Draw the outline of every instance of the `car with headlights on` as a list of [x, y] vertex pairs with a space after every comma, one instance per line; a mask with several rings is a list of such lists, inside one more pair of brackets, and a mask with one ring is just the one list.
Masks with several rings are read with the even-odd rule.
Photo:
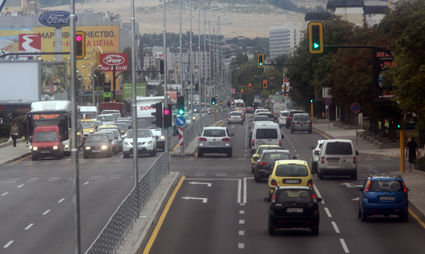
[[234, 134], [229, 132], [228, 128], [224, 127], [204, 127], [200, 135], [198, 142], [198, 157], [203, 157], [204, 153], [226, 153], [228, 157], [232, 157], [232, 140], [231, 136], [234, 136]]
[[319, 232], [320, 216], [318, 202], [322, 202], [322, 198], [317, 197], [312, 187], [298, 186], [277, 186], [272, 195], [263, 199], [264, 201], [269, 202], [268, 215], [268, 231], [271, 236], [275, 235], [277, 230], [293, 228], [300, 228], [311, 229], [313, 235], [317, 236]]
[[269, 196], [270, 194], [271, 196], [277, 186], [313, 186], [313, 179], [307, 162], [303, 160], [279, 160], [281, 161], [276, 161], [273, 170], [268, 179]]
[[403, 179], [400, 175], [374, 175], [368, 177], [365, 181], [362, 187], [356, 188], [361, 192], [358, 204], [358, 217], [361, 221], [366, 222], [369, 216], [376, 215], [382, 215], [387, 217], [391, 215], [395, 215], [399, 217], [400, 221], [404, 222], [408, 222], [409, 207], [408, 192], [410, 188], [407, 188]]
[[109, 141], [111, 144], [112, 154], [118, 154], [119, 150], [118, 139], [117, 135], [111, 130], [102, 130], [96, 133], [103, 133], [107, 136]]
[[86, 139], [84, 144], [84, 148], [83, 155], [84, 153], [84, 158], [95, 157], [111, 157], [112, 155], [112, 146], [110, 142], [106, 133], [97, 133], [93, 134], [89, 134]]
[[[148, 129], [138, 129], [137, 132], [137, 144], [138, 154], [148, 154], [151, 156], [155, 156], [156, 154], [156, 139], [152, 134], [152, 132]], [[127, 134], [126, 138], [124, 139], [123, 150], [123, 157], [126, 158], [130, 157], [130, 155], [133, 155], [133, 140], [134, 130], [130, 129]]]
[[296, 157], [291, 156], [289, 150], [281, 150], [279, 147], [278, 150], [264, 150], [259, 158], [255, 163], [254, 168], [254, 178], [255, 182], [259, 182], [262, 180], [260, 179], [268, 178], [272, 171], [276, 162], [276, 161], [297, 159], [296, 158]]
[[286, 126], [285, 124], [286, 129], [289, 129], [291, 125], [292, 119], [294, 115], [295, 114], [300, 113], [304, 113], [304, 111], [300, 110], [291, 110], [289, 113], [289, 114], [286, 119]]

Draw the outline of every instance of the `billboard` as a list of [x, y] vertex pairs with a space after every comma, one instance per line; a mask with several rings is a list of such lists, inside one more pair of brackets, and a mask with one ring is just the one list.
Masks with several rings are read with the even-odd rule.
[[0, 61], [0, 84], [1, 89], [0, 96], [0, 101], [40, 101], [40, 61]]
[[395, 94], [388, 91], [392, 89], [392, 88], [386, 85], [382, 74], [386, 71], [386, 67], [391, 66], [395, 66], [395, 63], [393, 61], [394, 57], [389, 54], [379, 50], [375, 49], [372, 52], [372, 74], [373, 96], [373, 103], [377, 106], [390, 106], [392, 103], [391, 99]]
[[100, 54], [100, 59], [99, 64], [102, 65], [100, 68], [101, 71], [113, 71], [113, 66], [115, 66], [115, 70], [118, 71], [128, 71], [128, 53], [112, 53], [114, 54], [108, 53], [110, 54]]
[[41, 65], [41, 100], [67, 100], [67, 69], [66, 62], [42, 62]]
[[[132, 99], [133, 97], [132, 83], [123, 83], [123, 100]], [[147, 87], [146, 83], [140, 82], [136, 82], [136, 96], [141, 96], [146, 97], [146, 87]]]

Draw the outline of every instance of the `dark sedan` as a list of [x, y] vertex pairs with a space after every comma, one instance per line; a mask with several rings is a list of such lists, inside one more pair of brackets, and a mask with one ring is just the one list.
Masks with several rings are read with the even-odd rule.
[[276, 161], [279, 160], [287, 160], [296, 159], [296, 157], [291, 156], [290, 152], [287, 150], [264, 150], [260, 157], [256, 162], [254, 166], [254, 178], [255, 182], [259, 182], [264, 178], [268, 178], [269, 176], [272, 172]]
[[112, 147], [106, 134], [104, 133], [96, 133], [94, 134], [89, 134], [86, 139], [84, 145], [84, 158], [87, 158], [91, 156], [102, 157], [100, 156], [107, 157], [111, 157], [112, 155]]

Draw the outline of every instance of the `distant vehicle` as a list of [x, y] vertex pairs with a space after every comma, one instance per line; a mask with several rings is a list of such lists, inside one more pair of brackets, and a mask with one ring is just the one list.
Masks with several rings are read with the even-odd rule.
[[108, 139], [111, 144], [112, 153], [114, 154], [118, 154], [119, 150], [119, 144], [118, 137], [114, 131], [113, 130], [109, 130], [105, 129], [106, 130], [100, 130], [96, 133], [102, 134], [101, 133], [107, 134], [105, 135], [109, 138]]
[[278, 114], [282, 111], [286, 109], [287, 109], [287, 107], [285, 103], [280, 102], [278, 103], [274, 103], [273, 107], [273, 111], [272, 112], [274, 115], [276, 120], [277, 120]]
[[234, 136], [234, 134], [229, 132], [228, 128], [224, 127], [204, 127], [199, 139], [198, 144], [198, 157], [203, 157], [204, 153], [226, 153], [228, 157], [232, 157], [232, 140], [231, 136]]
[[244, 121], [244, 117], [242, 112], [237, 111], [233, 111], [229, 113], [228, 118], [228, 125], [229, 125], [234, 123], [243, 125]]
[[254, 112], [254, 108], [252, 107], [247, 107], [245, 112], [248, 113], [253, 113]]
[[278, 145], [282, 148], [282, 140], [284, 136], [281, 132], [279, 125], [277, 123], [269, 122], [258, 122], [254, 127], [251, 140], [250, 139], [251, 144], [251, 148], [252, 150], [256, 150], [260, 145]]
[[281, 126], [286, 125], [287, 118], [289, 115], [290, 111], [288, 110], [283, 110], [285, 111], [281, 111], [279, 114], [278, 119], [278, 124]]
[[115, 121], [116, 118], [111, 114], [102, 114], [97, 117], [97, 120], [101, 121], [102, 124], [100, 125], [112, 125]]
[[298, 113], [293, 115], [293, 119], [291, 121], [291, 133], [294, 133], [294, 131], [309, 131], [307, 132], [311, 134], [312, 132], [312, 122], [309, 114], [303, 113]]
[[265, 150], [276, 150], [281, 149], [281, 147], [277, 145], [260, 145], [255, 152], [254, 151], [251, 157], [251, 170], [254, 175], [254, 167], [256, 162], [260, 157]]
[[98, 109], [94, 106], [83, 106], [79, 107], [81, 118], [82, 119], [96, 119], [97, 115], [98, 115], [97, 110]]
[[91, 134], [95, 133], [97, 128], [96, 124], [95, 119], [82, 119], [81, 122], [83, 129], [83, 133], [85, 138], [90, 134]]
[[235, 99], [233, 103], [234, 103], [234, 109], [242, 110], [242, 112], [245, 107], [245, 102], [241, 99]]
[[312, 173], [317, 173], [317, 164], [319, 160], [319, 156], [321, 148], [325, 140], [318, 140], [316, 146], [311, 146], [312, 152], [312, 158], [311, 156], [312, 162], [311, 169]]
[[123, 103], [113, 102], [103, 102], [99, 104], [99, 109], [102, 113], [103, 114], [108, 114], [110, 113], [106, 113], [107, 111], [104, 113], [101, 111], [108, 110], [116, 110], [116, 111], [111, 112], [114, 114], [118, 111], [120, 114], [119, 118], [125, 115], [124, 109], [124, 105]]
[[[149, 129], [138, 129], [137, 132], [137, 144], [138, 154], [148, 154], [151, 156], [155, 156], [156, 154], [156, 140]], [[124, 158], [127, 158], [133, 155], [133, 135], [135, 130], [131, 128], [128, 132], [128, 134], [124, 140], [123, 155]]]
[[286, 119], [286, 129], [290, 129], [289, 128], [291, 124], [292, 119], [294, 114], [299, 113], [304, 113], [304, 111], [300, 110], [291, 110], [287, 118]]

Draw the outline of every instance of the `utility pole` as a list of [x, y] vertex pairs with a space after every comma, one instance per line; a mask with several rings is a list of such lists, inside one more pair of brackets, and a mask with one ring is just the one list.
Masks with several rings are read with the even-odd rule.
[[180, 74], [179, 72], [180, 77], [180, 81], [181, 89], [180, 88], [181, 93], [180, 96], [184, 96], [184, 92], [183, 77], [183, 72], [182, 55], [182, 20], [181, 5], [181, 1], [183, 0], [179, 0], [179, 10], [180, 32], [179, 36], [180, 46], [180, 51], [179, 66]]
[[[192, 52], [193, 54], [192, 47], [192, 0], [190, 0], [190, 78], [191, 82], [190, 86], [191, 102], [191, 109], [190, 118], [192, 122], [193, 120], [193, 66], [194, 68], [193, 63], [194, 57], [192, 60]], [[164, 1], [166, 0], [162, 0]]]

